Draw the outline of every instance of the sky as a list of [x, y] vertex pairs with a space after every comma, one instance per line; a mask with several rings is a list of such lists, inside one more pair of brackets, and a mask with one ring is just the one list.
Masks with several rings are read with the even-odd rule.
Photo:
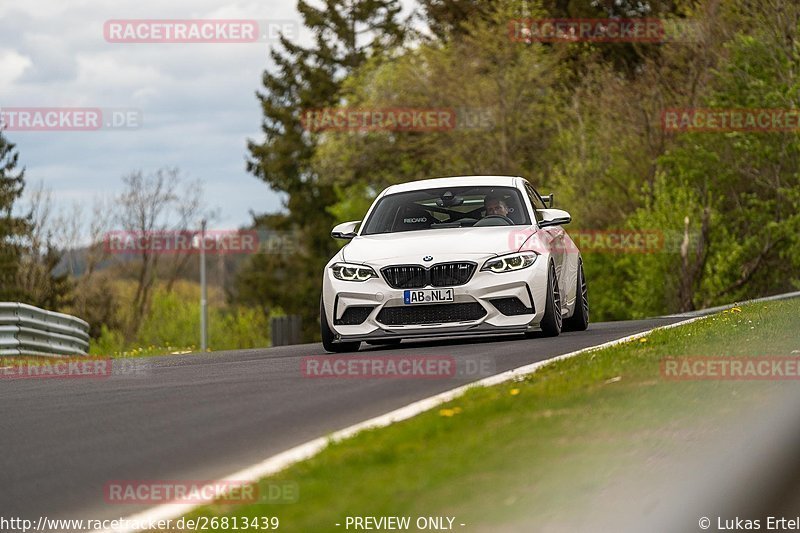
[[109, 43], [104, 36], [104, 24], [111, 20], [146, 19], [254, 19], [272, 29], [283, 28], [302, 42], [308, 42], [308, 34], [301, 28], [295, 0], [228, 1], [200, 0], [31, 0], [21, 1], [1, 0], [0, 5], [0, 109], [29, 108], [90, 108], [135, 110], [142, 123], [137, 127], [91, 131], [4, 131], [5, 137], [16, 145], [25, 169], [28, 190], [40, 183], [51, 190], [56, 209], [70, 207], [74, 201], [88, 207], [96, 196], [112, 197], [122, 191], [122, 176], [135, 170], [152, 171], [160, 167], [179, 167], [187, 180], [200, 180], [204, 185], [206, 204], [219, 211], [218, 228], [235, 228], [251, 221], [250, 211], [262, 213], [281, 209], [281, 198], [245, 169], [247, 139], [260, 140], [261, 109], [254, 93], [260, 89], [261, 74], [269, 65], [269, 50], [275, 40], [243, 43]]

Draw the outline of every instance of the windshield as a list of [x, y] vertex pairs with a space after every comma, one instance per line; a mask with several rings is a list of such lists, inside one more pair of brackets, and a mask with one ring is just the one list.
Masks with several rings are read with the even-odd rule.
[[419, 190], [393, 194], [383, 197], [376, 206], [364, 225], [363, 235], [458, 227], [510, 225], [530, 225], [530, 219], [522, 201], [519, 191], [512, 187], [470, 186]]

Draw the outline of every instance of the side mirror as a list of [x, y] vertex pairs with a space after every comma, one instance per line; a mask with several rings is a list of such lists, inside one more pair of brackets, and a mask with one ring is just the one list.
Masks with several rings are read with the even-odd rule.
[[356, 237], [356, 230], [361, 222], [362, 221], [351, 221], [336, 225], [332, 230], [331, 235], [333, 238], [342, 239], [351, 239]]
[[542, 199], [545, 204], [548, 208], [553, 208], [554, 204], [554, 193], [552, 193], [546, 196], [542, 196]]
[[537, 211], [541, 217], [541, 221], [539, 223], [539, 227], [545, 227], [565, 225], [571, 222], [571, 215], [566, 211], [558, 209], [539, 209]]

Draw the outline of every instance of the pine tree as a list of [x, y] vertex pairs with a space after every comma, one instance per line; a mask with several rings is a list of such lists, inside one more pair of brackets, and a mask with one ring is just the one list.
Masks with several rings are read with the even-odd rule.
[[263, 73], [263, 91], [258, 94], [263, 114], [263, 142], [248, 142], [249, 158], [247, 169], [276, 191], [286, 195], [285, 214], [256, 217], [255, 225], [286, 231], [292, 230], [298, 237], [294, 253], [277, 256], [255, 256], [244, 269], [237, 282], [237, 299], [266, 307], [276, 306], [291, 314], [300, 314], [303, 318], [305, 337], [316, 336], [321, 274], [322, 268], [338, 246], [329, 236], [334, 221], [327, 209], [337, 201], [333, 183], [319, 178], [312, 165], [318, 134], [304, 130], [300, 115], [306, 110], [337, 106], [342, 80], [370, 58], [381, 55], [401, 43], [405, 30], [399, 19], [401, 6], [398, 0], [326, 0], [320, 9], [301, 0], [297, 6], [305, 25], [314, 35], [313, 46], [303, 47], [282, 36], [279, 45], [270, 53], [276, 69]]
[[14, 204], [21, 197], [24, 187], [24, 169], [17, 169], [19, 153], [15, 150], [15, 145], [9, 142], [0, 131], [0, 301], [20, 301], [25, 299], [26, 295], [17, 282], [17, 278], [23, 253], [24, 239], [29, 229], [30, 222], [28, 217], [15, 216], [14, 211]]
[[422, 18], [436, 39], [445, 41], [454, 36], [460, 36], [468, 31], [465, 26], [466, 22], [480, 18], [487, 18], [491, 10], [495, 8], [498, 2], [491, 0], [419, 0], [422, 7]]

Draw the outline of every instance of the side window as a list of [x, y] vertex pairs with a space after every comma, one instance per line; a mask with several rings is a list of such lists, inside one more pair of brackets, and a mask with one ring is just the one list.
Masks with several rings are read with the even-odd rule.
[[527, 194], [534, 209], [537, 222], [540, 221], [540, 214], [535, 210], [547, 208], [544, 203], [539, 196], [531, 186], [527, 183], [525, 183], [525, 189]]

